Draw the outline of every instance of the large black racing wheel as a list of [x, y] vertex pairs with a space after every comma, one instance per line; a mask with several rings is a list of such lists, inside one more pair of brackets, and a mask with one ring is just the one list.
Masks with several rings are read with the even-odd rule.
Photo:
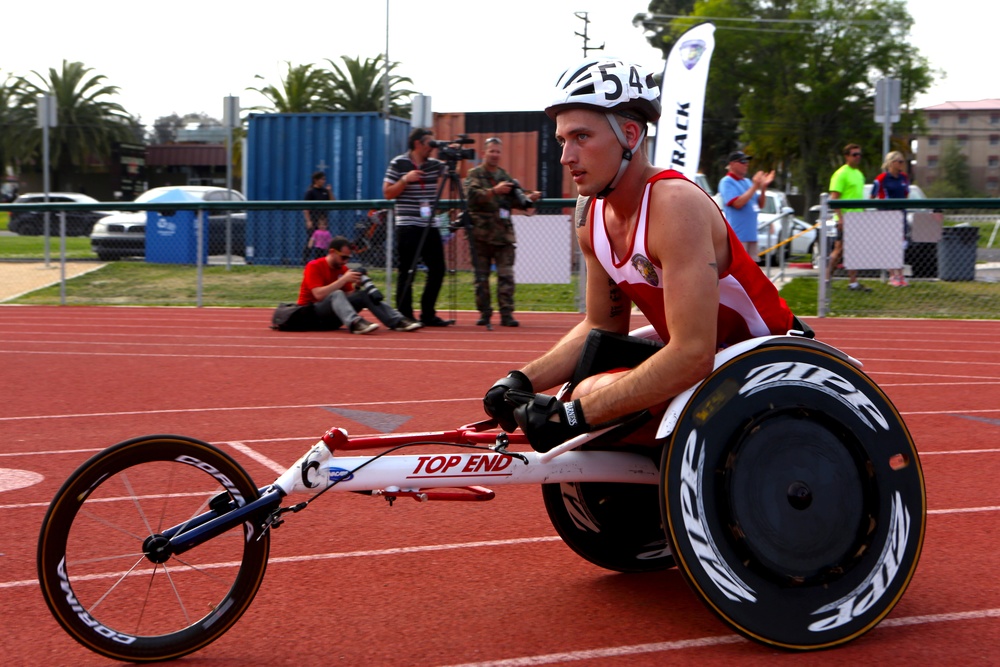
[[122, 661], [147, 662], [170, 659], [195, 651], [219, 637], [239, 619], [255, 596], [266, 570], [270, 533], [262, 533], [259, 522], [249, 521], [184, 553], [173, 555], [156, 552], [164, 541], [160, 531], [180, 525], [210, 510], [242, 505], [260, 497], [248, 474], [231, 458], [207, 443], [177, 436], [150, 436], [120, 443], [97, 454], [77, 469], [56, 494], [42, 523], [38, 552], [38, 572], [42, 593], [54, 617], [75, 640], [99, 654]]
[[912, 438], [892, 403], [866, 375], [846, 361], [824, 351], [785, 343], [746, 352], [718, 368], [696, 391], [684, 409], [663, 456], [662, 508], [680, 571], [702, 601], [729, 626], [746, 637], [765, 644], [793, 650], [813, 650], [840, 645], [862, 635], [883, 619], [900, 599], [916, 569], [925, 531], [926, 505], [924, 481]]
[[622, 572], [649, 572], [673, 567], [675, 563], [667, 542], [658, 500], [659, 490], [653, 485], [589, 482], [542, 484], [544, 504], [550, 520], [565, 543], [574, 551], [585, 559], [605, 569]]

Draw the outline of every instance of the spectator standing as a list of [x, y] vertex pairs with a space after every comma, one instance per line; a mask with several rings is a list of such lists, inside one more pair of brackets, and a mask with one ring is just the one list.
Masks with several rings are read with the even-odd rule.
[[320, 331], [335, 330], [346, 324], [349, 331], [356, 334], [368, 334], [376, 330], [378, 325], [366, 320], [357, 313], [366, 308], [388, 328], [401, 331], [412, 331], [420, 328], [420, 324], [404, 316], [383, 301], [380, 293], [373, 294], [372, 289], [355, 289], [364, 278], [361, 272], [349, 269], [346, 263], [351, 256], [349, 240], [345, 237], [337, 236], [332, 239], [326, 256], [309, 262], [305, 267], [298, 300], [294, 307], [279, 306], [272, 321], [272, 328], [296, 331]]
[[[862, 156], [862, 151], [859, 145], [852, 143], [845, 146], [843, 153], [845, 162], [831, 177], [829, 189], [830, 200], [837, 199], [859, 200], [864, 198], [865, 177], [859, 167]], [[857, 211], [861, 209], [837, 209], [836, 217], [837, 223], [837, 236], [829, 260], [826, 279], [829, 281], [842, 258], [844, 250], [843, 245], [844, 228], [843, 221], [844, 214], [850, 211]], [[848, 270], [849, 290], [870, 293], [872, 289], [858, 282], [856, 270]]]
[[397, 228], [397, 245], [399, 253], [399, 269], [396, 296], [396, 307], [406, 318], [415, 319], [412, 300], [412, 279], [417, 262], [422, 260], [427, 269], [427, 276], [421, 300], [420, 322], [426, 326], [444, 327], [453, 323], [449, 320], [445, 320], [436, 315], [436, 301], [445, 275], [445, 262], [442, 240], [434, 219], [433, 209], [437, 195], [439, 179], [445, 174], [446, 163], [431, 157], [433, 134], [429, 129], [416, 128], [408, 136], [408, 152], [397, 156], [390, 161], [384, 178], [383, 192], [386, 199], [395, 200], [395, 224]]
[[[303, 265], [312, 259], [312, 246], [310, 242], [314, 231], [319, 228], [319, 222], [322, 221], [328, 225], [328, 210], [304, 210], [304, 215], [306, 239], [303, 249]], [[323, 171], [317, 171], [312, 174], [311, 183], [303, 198], [308, 201], [333, 201], [332, 186], [326, 182], [326, 177]]]
[[[874, 178], [871, 194], [872, 199], [906, 199], [909, 195], [909, 183], [907, 175], [904, 170], [905, 166], [905, 159], [902, 153], [898, 151], [890, 151], [885, 157], [882, 167], [883, 172]], [[890, 274], [889, 285], [896, 287], [904, 287], [909, 285], [904, 276], [902, 268], [889, 269]], [[905, 234], [906, 214], [905, 209], [902, 213], [904, 221], [904, 251], [906, 246]]]
[[766, 201], [765, 191], [775, 178], [775, 171], [765, 173], [761, 171], [756, 172], [752, 179], [747, 177], [749, 158], [743, 151], [735, 151], [729, 155], [727, 162], [727, 174], [721, 179], [718, 189], [722, 200], [725, 217], [748, 253], [756, 261], [758, 254], [758, 213]]
[[501, 319], [500, 326], [517, 327], [520, 323], [513, 317], [515, 286], [514, 268], [516, 237], [511, 215], [513, 209], [526, 210], [529, 215], [534, 212], [530, 205], [541, 197], [541, 192], [523, 193], [523, 199], [514, 196], [515, 180], [499, 165], [502, 154], [502, 140], [493, 136], [484, 142], [483, 163], [469, 171], [465, 181], [465, 192], [472, 223], [473, 248], [476, 255], [475, 292], [476, 306], [480, 313], [477, 325], [486, 326], [490, 324], [492, 312], [489, 282], [492, 264], [496, 264], [497, 282], [497, 304]]

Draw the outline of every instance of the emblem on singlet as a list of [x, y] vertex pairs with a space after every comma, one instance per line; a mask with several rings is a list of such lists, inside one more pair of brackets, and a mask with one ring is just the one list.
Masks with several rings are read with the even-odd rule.
[[660, 283], [653, 263], [641, 254], [637, 253], [631, 259], [631, 264], [636, 271], [640, 274], [647, 283], [655, 287]]

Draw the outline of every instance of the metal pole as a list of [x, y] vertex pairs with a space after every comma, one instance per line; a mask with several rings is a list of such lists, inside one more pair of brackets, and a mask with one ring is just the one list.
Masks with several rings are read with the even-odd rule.
[[892, 122], [889, 114], [886, 113], [883, 125], [883, 147], [882, 156], [887, 155], [890, 149], [890, 143]]
[[[225, 96], [224, 101], [224, 124], [226, 128], [226, 176], [227, 198], [231, 202], [234, 198], [232, 192], [232, 185], [233, 175], [232, 171], [233, 153], [233, 131], [239, 122], [239, 115], [240, 111], [239, 98], [235, 96]], [[227, 271], [231, 270], [232, 252], [232, 211], [227, 209], [225, 234], [226, 242], [226, 267]]]
[[391, 133], [390, 112], [391, 108], [390, 103], [389, 61], [389, 0], [386, 0], [386, 31], [383, 94], [384, 95], [383, 106], [384, 121], [385, 157], [386, 165], [392, 160], [390, 139]]
[[828, 193], [821, 194], [821, 204], [819, 218], [819, 232], [818, 237], [819, 241], [818, 282], [818, 294], [817, 315], [824, 318], [826, 314], [827, 284], [826, 276], [827, 272], [827, 245], [826, 222], [829, 212], [828, 203], [829, 197]]
[[60, 227], [60, 305], [66, 305], [66, 211], [59, 211]]
[[203, 304], [203, 257], [204, 240], [203, 236], [204, 232], [204, 210], [199, 208], [196, 212], [196, 271], [197, 275], [196, 304], [199, 309]]
[[[50, 147], [49, 128], [51, 96], [47, 94], [37, 96], [39, 107], [39, 119], [41, 123], [43, 139], [43, 179], [44, 201], [49, 203], [50, 183]], [[44, 268], [50, 268], [50, 212], [46, 210], [43, 217], [44, 221]]]

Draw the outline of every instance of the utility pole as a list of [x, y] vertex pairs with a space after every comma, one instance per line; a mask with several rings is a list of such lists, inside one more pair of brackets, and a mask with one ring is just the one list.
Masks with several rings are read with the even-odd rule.
[[575, 34], [583, 38], [583, 54], [585, 59], [587, 57], [588, 51], [597, 50], [603, 50], [605, 46], [604, 42], [598, 47], [588, 47], [589, 38], [587, 34], [589, 25], [588, 12], [575, 12], [574, 15], [584, 21], [585, 26], [583, 33], [576, 32]]

